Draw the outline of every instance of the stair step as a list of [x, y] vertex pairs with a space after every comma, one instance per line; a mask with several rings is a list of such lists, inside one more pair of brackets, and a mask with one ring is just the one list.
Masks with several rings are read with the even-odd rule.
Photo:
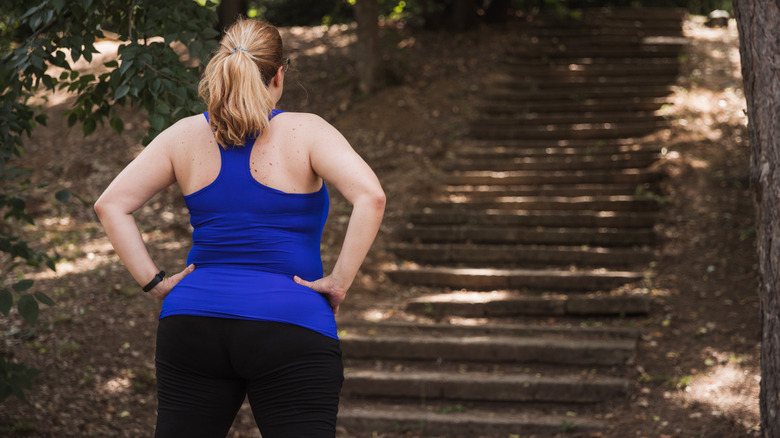
[[403, 239], [428, 243], [435, 242], [467, 242], [476, 243], [569, 245], [624, 246], [649, 245], [655, 241], [655, 232], [651, 229], [588, 228], [534, 227], [489, 227], [469, 225], [452, 226], [432, 225], [414, 225], [406, 229], [402, 234]]
[[522, 436], [531, 436], [535, 434], [554, 434], [566, 430], [585, 432], [606, 429], [606, 423], [596, 419], [572, 417], [564, 415], [548, 415], [537, 413], [501, 413], [485, 410], [469, 410], [465, 412], [455, 412], [451, 410], [426, 410], [419, 406], [412, 407], [388, 406], [372, 407], [362, 403], [354, 407], [339, 407], [338, 426], [357, 436], [371, 436], [378, 431], [390, 431], [400, 435], [453, 437]]
[[478, 290], [523, 289], [539, 291], [586, 291], [609, 290], [644, 279], [644, 273], [636, 271], [618, 271], [602, 269], [580, 269], [575, 271], [560, 269], [509, 269], [434, 267], [403, 267], [387, 271], [387, 275], [394, 281], [399, 283]]
[[[635, 138], [615, 138], [594, 140], [590, 139], [555, 139], [551, 140], [535, 139], [526, 139], [516, 138], [497, 141], [489, 140], [465, 139], [462, 143], [462, 148], [467, 149], [492, 148], [503, 148], [507, 150], [536, 149], [541, 149], [545, 150], [549, 149], [564, 148], [579, 149], [585, 151], [595, 151], [605, 147], [628, 146], [636, 146], [639, 141]], [[455, 151], [461, 150], [456, 147]]]
[[513, 74], [493, 75], [488, 80], [488, 86], [493, 89], [524, 90], [570, 90], [574, 91], [605, 86], [613, 87], [618, 86], [666, 86], [675, 81], [678, 72], [660, 73], [649, 76], [651, 72], [645, 72], [641, 75], [590, 75], [581, 74], [575, 71], [568, 71], [571, 73], [564, 75], [545, 75], [542, 67], [537, 73], [531, 72], [524, 74], [517, 72]]
[[633, 184], [639, 184], [659, 181], [663, 176], [660, 171], [642, 169], [606, 170], [557, 171], [467, 171], [455, 172], [445, 177], [445, 183], [452, 185], [510, 185], [533, 184], [605, 184], [610, 183]]
[[606, 123], [583, 123], [509, 126], [501, 127], [478, 125], [470, 125], [469, 135], [474, 138], [498, 140], [516, 138], [539, 139], [598, 139], [643, 136], [669, 126], [665, 120], [657, 121], [628, 122]]
[[561, 245], [497, 245], [454, 243], [439, 243], [421, 244], [399, 243], [391, 245], [392, 252], [405, 260], [413, 261], [419, 264], [444, 265], [466, 265], [474, 267], [499, 266], [571, 266], [618, 267], [648, 265], [654, 258], [652, 250], [640, 248], [615, 248]]
[[657, 36], [645, 36], [635, 32], [623, 32], [622, 34], [608, 33], [598, 33], [598, 29], [584, 29], [584, 31], [578, 34], [572, 33], [565, 29], [562, 35], [549, 34], [540, 34], [536, 32], [530, 32], [524, 36], [523, 43], [536, 45], [544, 44], [553, 46], [559, 44], [563, 44], [567, 46], [574, 45], [590, 46], [594, 47], [599, 46], [615, 47], [620, 46], [628, 46], [633, 47], [644, 44], [669, 44], [678, 46], [688, 44], [689, 40], [683, 37]]
[[[403, 336], [417, 335], [430, 337], [441, 336], [449, 337], [458, 336], [521, 336], [570, 338], [575, 337], [582, 339], [626, 339], [636, 341], [640, 335], [640, 330], [633, 328], [601, 326], [563, 325], [552, 325], [501, 323], [474, 323], [467, 320], [462, 324], [452, 323], [424, 323], [401, 321], [386, 321], [371, 322], [363, 320], [340, 320], [338, 324], [340, 335], [347, 334]], [[477, 292], [482, 295], [489, 296], [490, 292]]]
[[507, 56], [517, 59], [534, 58], [560, 59], [585, 57], [592, 58], [664, 58], [677, 59], [682, 52], [682, 46], [665, 44], [642, 44], [634, 47], [592, 46], [584, 46], [580, 44], [573, 44], [568, 47], [562, 43], [554, 46], [546, 45], [515, 47], [508, 48]]
[[[680, 67], [682, 63], [680, 58], [648, 58], [644, 57], [638, 58], [629, 57], [625, 58], [575, 56], [565, 60], [547, 59], [540, 58], [523, 60], [507, 57], [501, 59], [501, 65], [511, 73], [516, 70], [541, 71], [540, 67], [559, 69], [572, 72], [583, 71], [593, 68], [597, 69], [602, 68], [609, 70], [625, 71], [641, 73], [640, 66], [645, 68], [644, 72], [651, 72], [658, 68], [673, 66]], [[550, 37], [557, 40], [559, 37]], [[543, 37], [531, 37], [535, 38], [545, 38]]]
[[636, 345], [636, 340], [612, 339], [551, 339], [527, 337], [471, 336], [434, 337], [424, 336], [372, 336], [347, 334], [339, 337], [344, 357], [349, 359], [428, 360], [510, 363], [540, 363], [585, 366], [611, 366], [624, 364], [633, 356]]
[[585, 99], [576, 101], [572, 100], [566, 101], [544, 101], [540, 100], [530, 101], [501, 101], [487, 100], [478, 102], [475, 108], [482, 114], [493, 114], [498, 115], [532, 113], [572, 113], [583, 112], [616, 111], [622, 110], [629, 111], [655, 111], [669, 103], [668, 99], [657, 97], [637, 97], [630, 96], [623, 98]]
[[577, 38], [586, 39], [595, 36], [612, 36], [630, 38], [638, 36], [645, 38], [667, 38], [672, 39], [685, 38], [681, 28], [675, 28], [671, 26], [665, 26], [661, 28], [651, 29], [634, 26], [610, 27], [602, 27], [577, 25], [565, 27], [551, 27], [547, 28], [538, 26], [527, 27], [524, 34], [531, 40], [535, 39], [540, 40], [557, 38], [560, 39], [570, 39]]
[[[618, 195], [616, 196], [582, 196], [578, 197], [566, 196], [551, 197], [547, 196], [533, 197], [501, 197], [481, 199], [455, 203], [455, 208], [460, 208], [474, 210], [489, 210], [498, 209], [540, 211], [573, 210], [596, 211], [653, 211], [658, 209], [658, 201], [648, 197]], [[436, 202], [426, 202], [421, 204], [423, 208], [439, 209], [454, 204], [451, 202], [446, 203]]]
[[499, 158], [504, 159], [527, 158], [551, 158], [555, 157], [564, 158], [597, 157], [618, 155], [659, 156], [662, 150], [661, 144], [600, 144], [593, 141], [571, 146], [561, 146], [549, 143], [534, 145], [538, 147], [529, 147], [489, 144], [465, 144], [453, 150], [454, 154], [459, 158], [475, 159], [484, 158]]
[[679, 59], [671, 58], [627, 58], [618, 60], [607, 58], [586, 58], [579, 57], [562, 60], [558, 59], [515, 59], [509, 58], [504, 60], [505, 66], [502, 73], [497, 73], [491, 77], [502, 81], [508, 78], [531, 78], [546, 79], [550, 81], [557, 80], [606, 78], [620, 80], [636, 77], [646, 77], [650, 75], [664, 77], [668, 82], [674, 82], [674, 78], [680, 73], [681, 65]]
[[681, 50], [690, 44], [690, 39], [685, 37], [664, 35], [642, 35], [638, 33], [621, 35], [592, 33], [593, 29], [581, 29], [585, 32], [578, 34], [565, 29], [559, 29], [563, 32], [559, 35], [550, 34], [539, 34], [531, 31], [522, 35], [522, 43], [513, 45], [508, 48], [509, 53], [516, 51], [522, 51], [527, 47], [571, 48], [582, 49], [596, 48], [601, 49], [632, 49], [649, 47], [652, 51], [658, 47], [667, 47]]
[[647, 111], [623, 111], [621, 112], [613, 112], [549, 113], [541, 113], [527, 112], [510, 115], [498, 116], [483, 116], [475, 118], [469, 122], [469, 126], [481, 126], [493, 129], [503, 129], [515, 127], [546, 125], [579, 125], [603, 123], [628, 123], [661, 122], [666, 120], [664, 116]]
[[562, 39], [573, 39], [577, 38], [585, 40], [594, 36], [621, 36], [627, 38], [632, 38], [638, 36], [643, 37], [642, 42], [674, 41], [685, 38], [680, 25], [675, 25], [669, 22], [664, 22], [657, 25], [643, 23], [639, 20], [632, 20], [627, 22], [623, 20], [605, 21], [586, 23], [579, 20], [572, 22], [560, 22], [546, 23], [542, 20], [538, 20], [536, 24], [525, 29], [525, 35], [530, 39], [535, 39], [543, 41], [555, 38]]
[[410, 221], [415, 224], [466, 224], [487, 227], [536, 226], [559, 227], [600, 227], [633, 228], [652, 227], [656, 221], [656, 215], [652, 212], [630, 212], [556, 211], [552, 212], [548, 211], [504, 210], [468, 211], [450, 206], [449, 208], [427, 209], [410, 213]]
[[649, 314], [653, 298], [646, 295], [569, 295], [531, 296], [515, 291], [493, 291], [491, 292], [457, 292], [419, 297], [409, 302], [405, 308], [409, 312], [438, 317], [448, 316], [479, 317], [551, 316], [620, 316]]
[[585, 39], [590, 35], [619, 35], [630, 36], [634, 35], [651, 36], [682, 36], [682, 19], [649, 19], [645, 17], [639, 17], [631, 18], [606, 15], [597, 16], [586, 9], [584, 12], [592, 15], [576, 19], [562, 19], [558, 17], [535, 17], [534, 23], [526, 29], [526, 34], [540, 36], [547, 35], [561, 37], [561, 36], [578, 37]]
[[580, 17], [572, 18], [555, 14], [537, 15], [532, 23], [540, 29], [546, 29], [557, 30], [569, 28], [578, 29], [592, 29], [601, 32], [610, 28], [631, 28], [639, 26], [650, 28], [675, 28], [680, 29], [687, 12], [676, 8], [654, 7], [643, 7], [639, 8], [625, 7], [608, 8], [587, 8], [580, 10]]
[[472, 200], [483, 198], [505, 197], [566, 196], [611, 196], [620, 195], [627, 196], [634, 195], [639, 191], [646, 193], [654, 193], [660, 191], [656, 184], [590, 184], [568, 185], [537, 185], [499, 186], [481, 185], [477, 186], [467, 185], [453, 185], [445, 187], [445, 194], [452, 196], [457, 200], [465, 199]]
[[509, 157], [499, 155], [495, 157], [484, 156], [479, 158], [460, 158], [447, 161], [444, 170], [483, 170], [502, 171], [525, 170], [572, 170], [637, 168], [648, 167], [662, 158], [659, 153], [641, 153], [635, 152], [622, 154], [576, 155], [562, 156], [550, 155], [542, 157]]
[[345, 379], [342, 390], [343, 396], [364, 396], [434, 400], [511, 402], [574, 403], [595, 403], [627, 396], [629, 383], [627, 379], [598, 376], [566, 375], [539, 377], [531, 375], [514, 375], [469, 372], [467, 373], [405, 370], [400, 372], [369, 370], [348, 370], [345, 374]]
[[580, 102], [592, 99], [610, 99], [631, 97], [632, 98], [657, 98], [669, 96], [673, 91], [671, 86], [648, 86], [644, 87], [628, 86], [610, 86], [606, 84], [602, 87], [579, 90], [511, 90], [501, 89], [495, 90], [489, 89], [485, 91], [484, 97], [486, 101], [504, 103], [518, 103], [542, 101], [550, 104], [556, 102]]

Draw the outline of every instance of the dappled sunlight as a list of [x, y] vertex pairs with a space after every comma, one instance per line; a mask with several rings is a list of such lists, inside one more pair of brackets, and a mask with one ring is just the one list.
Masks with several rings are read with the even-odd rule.
[[[685, 34], [691, 41], [691, 49], [682, 62], [690, 64], [690, 72], [682, 77], [681, 82], [669, 98], [669, 103], [658, 112], [674, 122], [681, 134], [696, 137], [692, 140], [723, 141], [733, 132], [724, 132], [724, 127], [747, 126], [746, 104], [744, 94], [741, 88], [741, 72], [739, 50], [737, 46], [723, 42], [736, 40], [737, 34], [735, 20], [731, 19], [728, 30], [714, 29], [703, 26], [703, 17], [692, 17], [692, 21], [686, 23]], [[743, 138], [728, 138], [729, 142], [740, 144]], [[707, 57], [711, 62], [707, 64], [699, 62], [701, 58]], [[723, 82], [725, 77], [730, 82]]]
[[[91, 236], [96, 232], [95, 224], [76, 224], [67, 216], [60, 217], [52, 216], [41, 220], [41, 229], [46, 231], [46, 237], [41, 238], [41, 243], [45, 243], [52, 250], [57, 252], [62, 258], [56, 262], [56, 271], [46, 270], [28, 274], [29, 278], [37, 280], [58, 278], [69, 275], [87, 273], [106, 265], [120, 261], [108, 239], [101, 231], [98, 237]], [[159, 249], [169, 251], [184, 251], [190, 244], [189, 239], [181, 239], [159, 230], [154, 230], [142, 233], [144, 241]], [[173, 223], [183, 220], [170, 211], [158, 212], [164, 223]], [[83, 241], [84, 234], [91, 237]]]
[[450, 293], [426, 296], [426, 301], [439, 303], [443, 303], [447, 302], [452, 303], [457, 303], [461, 302], [468, 303], [483, 303], [512, 298], [515, 296], [507, 291], [477, 292], [460, 291], [460, 292]]
[[[94, 42], [95, 49], [99, 51], [93, 54], [91, 63], [87, 61], [81, 56], [78, 61], [73, 62], [69, 49], [66, 48], [60, 49], [65, 55], [73, 70], [78, 72], [83, 75], [89, 73], [97, 75], [110, 70], [103, 65], [107, 62], [116, 59], [118, 49], [121, 44], [119, 41], [108, 39]], [[49, 90], [45, 89], [37, 92], [30, 101], [34, 104], [40, 105], [44, 108], [51, 108], [65, 103], [70, 100], [74, 99], [74, 95], [66, 90]], [[55, 78], [59, 78], [61, 74], [69, 71], [50, 64], [46, 71], [47, 74]]]
[[370, 309], [362, 313], [362, 318], [368, 321], [377, 322], [382, 321], [387, 319], [391, 316], [391, 312], [385, 310], [375, 309]]
[[127, 391], [131, 388], [131, 383], [129, 377], [125, 376], [118, 376], [109, 380], [102, 385], [101, 390], [105, 392], [110, 394], [114, 394]]
[[[746, 416], [743, 420], [747, 426], [751, 419], [749, 414], [753, 410], [753, 406], [758, 402], [758, 384], [760, 377], [757, 370], [749, 367], [742, 367], [730, 361], [725, 364], [713, 366], [704, 373], [693, 378], [691, 382], [685, 389], [683, 399], [689, 402], [707, 403], [713, 407], [712, 415], [718, 415], [724, 413], [734, 414], [739, 417]], [[756, 423], [758, 418], [752, 418]], [[750, 384], [746, 387], [745, 382]]]
[[356, 24], [339, 24], [338, 25], [305, 27], [298, 26], [279, 29], [285, 45], [286, 50], [293, 61], [300, 57], [323, 55], [335, 48], [343, 49], [349, 47], [357, 41]]

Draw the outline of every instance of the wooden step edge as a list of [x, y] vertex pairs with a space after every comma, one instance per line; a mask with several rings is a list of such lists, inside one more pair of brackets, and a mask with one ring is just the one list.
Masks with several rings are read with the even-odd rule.
[[428, 267], [404, 267], [385, 271], [386, 275], [396, 283], [438, 287], [448, 287], [456, 289], [487, 290], [514, 289], [523, 289], [531, 291], [606, 291], [643, 280], [648, 274], [644, 272], [599, 269], [581, 270], [574, 272], [562, 270], [537, 269], [456, 268], [444, 266], [430, 266]]
[[426, 323], [390, 320], [378, 321], [353, 320], [342, 320], [338, 322], [339, 330], [347, 333], [351, 331], [366, 332], [374, 335], [386, 333], [392, 334], [405, 333], [420, 333], [430, 336], [437, 334], [455, 336], [470, 335], [525, 336], [543, 336], [547, 335], [558, 336], [582, 335], [587, 337], [608, 338], [616, 338], [637, 340], [641, 334], [640, 329], [628, 327], [601, 327], [574, 325], [568, 324], [546, 325], [508, 323], [474, 323], [469, 320], [462, 324], [454, 323]]
[[574, 375], [540, 376], [521, 374], [499, 374], [479, 372], [465, 372], [411, 371], [346, 370], [342, 392], [344, 396], [365, 396], [437, 400], [480, 401], [526, 403], [596, 403], [627, 396], [630, 385], [628, 379], [588, 375]]
[[623, 339], [560, 339], [552, 338], [480, 336], [435, 337], [416, 335], [397, 336], [367, 335], [346, 335], [339, 337], [344, 359], [406, 360], [419, 361], [441, 360], [452, 361], [479, 362], [492, 361], [498, 363], [542, 363], [575, 366], [610, 366], [623, 365], [635, 355], [636, 341]]
[[[405, 311], [428, 316], [440, 317], [449, 316], [498, 318], [516, 316], [574, 316], [578, 317], [591, 316], [632, 316], [649, 314], [653, 301], [652, 297], [639, 295], [607, 296], [584, 296], [560, 295], [553, 297], [532, 297], [503, 292], [483, 293], [478, 292], [468, 293], [454, 293], [420, 297], [408, 302]], [[489, 296], [479, 297], [481, 293]]]
[[418, 406], [391, 410], [362, 407], [339, 408], [338, 426], [357, 436], [371, 436], [376, 433], [411, 434], [428, 436], [451, 437], [486, 437], [529, 436], [529, 434], [553, 434], [567, 431], [582, 432], [604, 430], [607, 426], [606, 422], [596, 419], [564, 416], [531, 414], [500, 414], [488, 411], [480, 412], [444, 412], [440, 413], [423, 410]]

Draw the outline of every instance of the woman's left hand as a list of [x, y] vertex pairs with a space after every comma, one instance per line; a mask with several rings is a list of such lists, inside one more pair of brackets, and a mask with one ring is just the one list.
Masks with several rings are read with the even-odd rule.
[[195, 264], [191, 264], [182, 271], [169, 277], [166, 277], [152, 289], [148, 293], [152, 296], [161, 301], [168, 295], [175, 285], [179, 283], [184, 277], [194, 271], [195, 267]]
[[337, 314], [339, 309], [340, 304], [345, 298], [348, 287], [341, 286], [332, 276], [327, 276], [311, 282], [304, 280], [297, 276], [294, 276], [293, 280], [298, 284], [305, 286], [316, 291], [325, 296], [329, 303], [334, 313]]

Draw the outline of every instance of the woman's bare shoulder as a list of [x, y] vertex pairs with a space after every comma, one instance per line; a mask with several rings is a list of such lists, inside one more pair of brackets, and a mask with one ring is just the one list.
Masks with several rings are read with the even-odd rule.
[[173, 131], [177, 134], [182, 134], [202, 133], [203, 130], [210, 131], [209, 125], [204, 115], [202, 114], [197, 114], [180, 119], [170, 127], [168, 129]]
[[298, 112], [285, 112], [276, 116], [273, 120], [278, 120], [279, 124], [286, 130], [295, 130], [297, 134], [310, 138], [312, 140], [323, 140], [338, 133], [335, 127], [330, 124], [330, 123], [320, 116], [312, 113]]
[[186, 144], [191, 143], [199, 139], [206, 140], [211, 136], [211, 130], [204, 116], [202, 114], [185, 117], [179, 120], [159, 134], [154, 142], [163, 143], [173, 147], [180, 144]]
[[329, 123], [319, 116], [313, 113], [299, 112], [284, 112], [277, 114], [274, 118], [274, 120], [286, 124], [311, 125], [315, 126], [320, 125], [329, 125]]

